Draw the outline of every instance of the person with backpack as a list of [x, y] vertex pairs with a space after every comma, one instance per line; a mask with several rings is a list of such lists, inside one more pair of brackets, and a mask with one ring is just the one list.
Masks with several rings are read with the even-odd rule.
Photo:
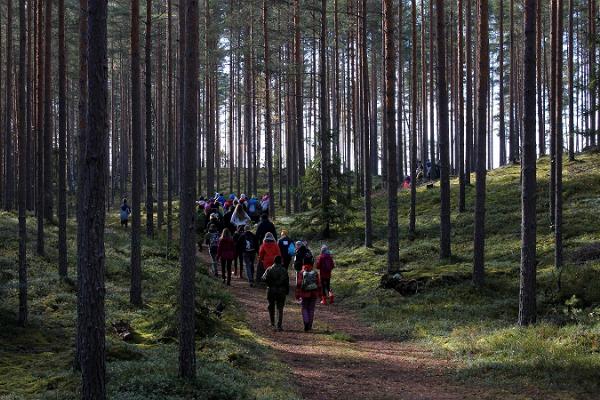
[[218, 232], [221, 233], [224, 227], [220, 219], [220, 215], [217, 213], [212, 213], [209, 218], [208, 225], [214, 225]]
[[286, 268], [282, 264], [282, 256], [276, 256], [274, 260], [274, 264], [267, 269], [262, 277], [267, 286], [267, 292], [268, 308], [271, 326], [275, 329], [275, 307], [277, 307], [278, 316], [277, 323], [277, 331], [283, 331], [282, 322], [283, 324], [283, 313], [286, 300], [289, 290], [289, 276]]
[[229, 229], [225, 228], [218, 242], [217, 256], [217, 260], [221, 261], [221, 265], [222, 279], [224, 284], [231, 285], [232, 268], [232, 264], [234, 259], [236, 255], [235, 250], [235, 245], [231, 233]]
[[122, 204], [120, 208], [120, 218], [121, 226], [124, 226], [127, 230], [129, 217], [131, 214], [131, 209], [128, 205], [125, 197], [122, 202]]
[[311, 252], [306, 242], [302, 241], [297, 241], [295, 245], [294, 268], [296, 272], [300, 272], [305, 264], [309, 264], [314, 265], [314, 257]]
[[335, 268], [335, 264], [327, 245], [323, 245], [321, 248], [321, 253], [317, 259], [316, 264], [316, 269], [319, 270], [320, 274], [322, 290], [321, 300], [321, 304], [327, 305], [327, 299], [329, 296], [330, 303], [333, 304], [334, 302], [334, 295], [330, 288], [331, 272]]
[[296, 286], [296, 299], [300, 301], [305, 332], [312, 330], [315, 310], [317, 300], [321, 291], [321, 281], [318, 271], [314, 269], [312, 264], [305, 264], [299, 274]]
[[270, 196], [269, 194], [265, 194], [262, 198], [261, 201], [261, 205], [262, 213], [266, 213], [267, 215], [269, 212], [270, 200]]
[[209, 254], [211, 258], [211, 269], [214, 276], [218, 278], [217, 257], [218, 248], [219, 240], [219, 232], [216, 225], [210, 223], [209, 228], [204, 240], [205, 244], [209, 247]]
[[273, 223], [269, 219], [268, 214], [262, 214], [261, 218], [261, 222], [257, 225], [256, 235], [260, 244], [266, 236], [267, 233], [271, 233], [276, 240], [277, 238], [276, 228]]
[[195, 224], [198, 242], [198, 249], [201, 253], [203, 249], [203, 241], [202, 239], [204, 235], [206, 226], [206, 217], [204, 211], [204, 207], [198, 204], [197, 209], [197, 215]]
[[[281, 255], [279, 248], [274, 236], [270, 231], [265, 236], [262, 244], [259, 250], [259, 260], [257, 268], [257, 278], [259, 279], [263, 276], [264, 268], [273, 265], [274, 261], [276, 257]], [[257, 238], [258, 240], [258, 233]]]
[[288, 231], [285, 229], [281, 231], [281, 236], [278, 243], [282, 257], [282, 264], [287, 270], [295, 254], [295, 245], [292, 239], [290, 239], [288, 235]]
[[258, 247], [258, 243], [255, 235], [251, 230], [251, 226], [247, 225], [244, 230], [244, 234], [240, 237], [238, 245], [238, 249], [242, 248], [240, 252], [241, 252], [243, 259], [244, 266], [246, 273], [247, 278], [249, 283], [251, 287], [254, 287], [254, 264]]

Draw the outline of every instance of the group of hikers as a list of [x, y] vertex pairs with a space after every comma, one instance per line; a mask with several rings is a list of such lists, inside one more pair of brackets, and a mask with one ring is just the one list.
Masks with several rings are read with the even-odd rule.
[[[296, 277], [295, 297], [301, 304], [305, 332], [312, 330], [316, 305], [319, 299], [321, 304], [334, 303], [334, 295], [330, 286], [331, 273], [336, 265], [326, 244], [321, 247], [320, 255], [315, 259], [306, 241], [291, 239], [287, 230], [281, 230], [279, 238], [274, 224], [269, 219], [269, 194], [264, 195], [261, 200], [243, 195], [239, 197], [233, 194], [226, 198], [220, 192], [211, 198], [200, 198], [197, 202], [197, 231], [199, 239], [198, 245], [201, 252], [206, 244], [211, 260], [210, 272], [216, 277], [220, 276], [224, 284], [229, 286], [233, 275], [244, 280], [244, 273], [251, 288], [264, 283], [267, 287], [267, 298], [271, 326], [279, 331], [283, 331], [283, 311], [290, 288], [289, 266], [293, 265]], [[277, 310], [277, 321], [274, 320]]]
[[[425, 161], [425, 166], [421, 161], [417, 161], [416, 177], [416, 181], [417, 185], [423, 183], [425, 180], [430, 181], [434, 179], [439, 176], [439, 168], [438, 164], [433, 164], [429, 159]], [[402, 185], [402, 189], [410, 189], [412, 179], [410, 175], [407, 175], [404, 179]]]

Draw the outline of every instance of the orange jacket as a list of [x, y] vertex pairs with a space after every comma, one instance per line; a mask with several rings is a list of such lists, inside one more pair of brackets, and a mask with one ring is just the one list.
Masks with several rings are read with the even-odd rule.
[[262, 262], [265, 269], [273, 265], [276, 256], [282, 256], [277, 242], [264, 242], [261, 246], [259, 250], [259, 261]]

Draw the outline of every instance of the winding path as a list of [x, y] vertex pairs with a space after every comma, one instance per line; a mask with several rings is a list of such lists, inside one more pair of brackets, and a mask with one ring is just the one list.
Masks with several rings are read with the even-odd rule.
[[263, 343], [272, 348], [281, 361], [290, 367], [298, 389], [304, 399], [327, 400], [332, 399], [436, 399], [478, 399], [507, 397], [491, 393], [489, 388], [483, 390], [458, 384], [450, 379], [449, 375], [455, 367], [450, 361], [434, 357], [432, 353], [416, 345], [389, 341], [377, 335], [343, 307], [337, 304], [325, 306], [318, 304], [315, 319], [315, 330], [311, 333], [304, 333], [300, 309], [293, 296], [289, 296], [284, 315], [284, 332], [274, 332], [269, 323], [265, 290], [258, 288], [250, 288], [246, 281], [234, 276], [230, 290], [245, 311], [250, 328], [257, 333]]

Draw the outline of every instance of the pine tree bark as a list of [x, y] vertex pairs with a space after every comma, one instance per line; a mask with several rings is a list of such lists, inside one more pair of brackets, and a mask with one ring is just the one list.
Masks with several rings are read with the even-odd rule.
[[411, 110], [412, 114], [411, 121], [410, 146], [410, 176], [411, 180], [410, 197], [409, 226], [409, 237], [413, 238], [416, 234], [416, 189], [417, 183], [416, 179], [417, 157], [417, 120], [418, 116], [417, 99], [418, 82], [417, 59], [417, 11], [416, 0], [412, 0], [412, 42], [411, 47], [411, 72], [412, 76], [411, 81], [412, 85], [411, 92]]
[[458, 116], [457, 118], [458, 130], [457, 134], [458, 138], [458, 152], [457, 156], [458, 160], [459, 189], [458, 212], [464, 212], [466, 207], [465, 178], [465, 153], [464, 149], [465, 147], [464, 138], [465, 134], [464, 129], [464, 89], [463, 85], [464, 79], [464, 50], [463, 27], [463, 4], [462, 0], [458, 0], [457, 6], [458, 8], [458, 29], [457, 48], [458, 58], [457, 67], [458, 71], [457, 76], [457, 84]]
[[474, 285], [478, 286], [483, 285], [485, 276], [484, 266], [485, 258], [485, 223], [486, 181], [486, 152], [487, 106], [489, 90], [489, 31], [488, 0], [480, 0], [478, 16], [479, 24], [478, 34], [479, 38], [478, 63], [479, 70], [477, 90], [478, 123], [477, 130], [477, 146], [476, 189], [474, 235], [473, 278]]
[[64, 0], [58, 0], [58, 27], [59, 55], [58, 59], [59, 77], [59, 133], [58, 131], [59, 141], [58, 178], [58, 247], [59, 253], [58, 268], [60, 277], [66, 278], [68, 273], [67, 250], [67, 197], [66, 174], [67, 151], [66, 146], [66, 126], [67, 118], [66, 95], [66, 60], [65, 29], [65, 7]]
[[268, 29], [268, 10], [267, 1], [263, 0], [262, 7], [263, 31], [264, 42], [265, 50], [264, 48], [265, 90], [265, 146], [267, 170], [267, 174], [269, 198], [269, 214], [273, 220], [275, 216], [275, 198], [274, 189], [273, 166], [273, 138], [272, 129], [271, 106], [271, 82], [270, 59], [270, 55]]
[[181, 203], [180, 215], [181, 241], [180, 300], [179, 323], [179, 375], [186, 379], [193, 379], [196, 373], [195, 344], [195, 288], [196, 254], [195, 211], [196, 189], [195, 190], [197, 162], [196, 162], [198, 93], [198, 79], [196, 73], [199, 66], [198, 47], [199, 43], [198, 22], [198, 2], [194, 0], [182, 0], [185, 5], [185, 47], [182, 53], [185, 57], [184, 90], [182, 145], [181, 149], [182, 163], [182, 182], [180, 195]]
[[295, 182], [295, 190], [296, 194], [294, 204], [294, 211], [298, 211], [303, 209], [301, 199], [301, 192], [302, 180], [305, 174], [305, 155], [303, 147], [304, 145], [304, 99], [303, 92], [304, 70], [303, 54], [300, 21], [300, 0], [294, 0], [294, 56], [295, 76], [294, 83], [296, 128], [295, 132], [296, 142], [295, 144], [297, 157], [297, 178]]
[[537, 94], [537, 114], [539, 123], [538, 126], [538, 139], [539, 153], [540, 157], [545, 155], [546, 146], [545, 145], [545, 119], [543, 95], [543, 82], [542, 78], [543, 74], [542, 43], [544, 39], [542, 28], [542, 1], [536, 0], [536, 78], [537, 86], [536, 90]]
[[[555, 199], [554, 222], [555, 248], [555, 267], [558, 271], [562, 271], [563, 263], [562, 222], [563, 209], [562, 186], [563, 154], [563, 122], [562, 118], [563, 96], [563, 48], [562, 44], [563, 30], [563, 0], [554, 0], [556, 3], [556, 62], [555, 67], [556, 87], [554, 100], [556, 104], [555, 115], [556, 121], [554, 146], [555, 166], [555, 180], [554, 195]], [[559, 280], [559, 290], [560, 288], [560, 278]]]
[[38, 34], [37, 41], [37, 116], [36, 120], [37, 140], [36, 152], [37, 166], [37, 188], [36, 209], [37, 225], [36, 252], [39, 256], [43, 256], [45, 252], [44, 215], [45, 209], [44, 205], [45, 201], [45, 195], [44, 190], [39, 190], [39, 188], [45, 188], [44, 183], [45, 175], [44, 170], [45, 166], [44, 159], [45, 154], [44, 149], [44, 130], [43, 126], [44, 116], [44, 56], [42, 35], [43, 23], [43, 14], [44, 4], [38, 2], [38, 13], [37, 30]]
[[[6, 80], [5, 87], [6, 93], [5, 112], [4, 123], [5, 121], [4, 148], [4, 174], [6, 178], [4, 184], [4, 209], [8, 211], [12, 210], [14, 206], [14, 194], [15, 180], [13, 154], [14, 153], [12, 140], [13, 136], [13, 28], [13, 11], [12, 0], [7, 0], [6, 5], [7, 9], [6, 30]], [[0, 175], [2, 172], [2, 166], [0, 163]]]
[[145, 149], [146, 155], [145, 160], [146, 174], [146, 235], [153, 238], [154, 233], [153, 196], [153, 165], [152, 154], [153, 150], [152, 115], [152, 22], [152, 0], [146, 0], [146, 19], [145, 42], [145, 135]]
[[466, 56], [466, 127], [465, 135], [466, 137], [465, 162], [465, 172], [466, 170], [465, 183], [470, 186], [471, 178], [471, 173], [473, 172], [474, 134], [473, 107], [473, 67], [472, 44], [472, 23], [473, 19], [472, 14], [472, 0], [466, 0], [466, 32], [465, 36]]
[[568, 103], [569, 110], [569, 127], [568, 140], [569, 145], [568, 147], [569, 161], [575, 161], [574, 139], [575, 131], [574, 96], [574, 7], [573, 0], [569, 0], [569, 16], [568, 22], [569, 36], [568, 40], [569, 44], [568, 53], [568, 66], [569, 104]]
[[45, 30], [44, 47], [44, 139], [44, 192], [45, 196], [44, 205], [44, 218], [49, 221], [52, 220], [53, 212], [53, 190], [52, 173], [53, 169], [52, 165], [53, 157], [52, 141], [53, 137], [52, 114], [52, 19], [52, 0], [45, 1], [45, 21], [44, 26]]
[[108, 92], [107, 79], [107, 2], [102, 0], [89, 0], [88, 35], [88, 44], [87, 55], [89, 62], [89, 74], [87, 74], [87, 85], [89, 89], [89, 112], [87, 116], [87, 127], [82, 133], [79, 191], [78, 236], [78, 272], [82, 275], [79, 279], [78, 302], [78, 345], [82, 375], [81, 399], [106, 399], [105, 328], [105, 283], [105, 251], [104, 247], [106, 168], [107, 157], [105, 144], [108, 136], [107, 128], [108, 124], [107, 105]]
[[19, 291], [19, 301], [18, 326], [25, 326], [28, 320], [28, 309], [27, 294], [28, 290], [27, 273], [27, 231], [26, 220], [27, 198], [27, 163], [28, 153], [27, 149], [26, 108], [27, 97], [26, 92], [26, 59], [27, 45], [25, 0], [19, 0], [19, 65], [17, 85], [18, 101], [18, 173], [18, 210], [19, 242], [18, 265]]
[[536, 24], [538, 23], [536, 13], [536, 3], [540, 0], [525, 0], [525, 20], [524, 77], [525, 85], [523, 95], [524, 104], [523, 117], [524, 124], [522, 166], [522, 179], [521, 202], [522, 213], [521, 234], [521, 263], [518, 324], [522, 326], [536, 322], [536, 171], [536, 107], [535, 103], [536, 77]]
[[173, 177], [173, 172], [174, 165], [173, 160], [174, 150], [173, 146], [174, 138], [174, 128], [173, 91], [173, 48], [172, 9], [172, 0], [168, 0], [167, 7], [167, 20], [168, 40], [167, 47], [168, 57], [167, 98], [167, 105], [168, 109], [167, 114], [168, 123], [167, 130], [167, 217], [167, 241], [170, 243], [173, 239]]
[[142, 177], [142, 146], [141, 113], [140, 52], [139, 35], [140, 37], [139, 24], [139, 0], [131, 0], [131, 109], [132, 171], [132, 203], [131, 201], [132, 213], [131, 254], [131, 275], [130, 298], [131, 305], [142, 306], [141, 267], [141, 207]]
[[395, 74], [396, 70], [395, 49], [395, 33], [393, 9], [393, 0], [383, 0], [384, 37], [385, 95], [385, 134], [387, 153], [387, 177], [388, 199], [388, 246], [387, 267], [388, 273], [397, 272], [400, 266], [399, 251], [398, 212], [398, 179], [396, 145], [395, 114], [394, 108], [395, 96]]
[[499, 155], [500, 165], [502, 166], [506, 164], [506, 134], [505, 111], [505, 103], [504, 66], [504, 4], [503, 0], [499, 0], [499, 42], [500, 40], [499, 49], [499, 111]]
[[362, 0], [360, 15], [361, 26], [360, 29], [360, 35], [362, 44], [360, 48], [361, 66], [362, 103], [363, 131], [362, 146], [364, 186], [365, 238], [365, 247], [372, 247], [373, 243], [372, 208], [371, 200], [372, 190], [372, 178], [370, 164], [370, 133], [369, 107], [370, 100], [369, 80], [367, 56], [367, 11], [366, 0]]
[[440, 169], [440, 204], [440, 259], [448, 259], [451, 255], [451, 233], [450, 210], [450, 182], [449, 151], [449, 123], [448, 100], [448, 90], [446, 76], [446, 46], [444, 4], [443, 0], [436, 0], [437, 21], [437, 67], [439, 135]]
[[[321, 168], [321, 209], [326, 220], [330, 212], [330, 195], [329, 191], [330, 179], [331, 134], [329, 131], [329, 118], [327, 97], [327, 63], [326, 59], [327, 37], [327, 0], [321, 0], [321, 27], [319, 51], [319, 73], [320, 95], [319, 100], [320, 124], [319, 128], [320, 132]], [[328, 238], [330, 234], [330, 226], [328, 220], [322, 233], [324, 238]]]

